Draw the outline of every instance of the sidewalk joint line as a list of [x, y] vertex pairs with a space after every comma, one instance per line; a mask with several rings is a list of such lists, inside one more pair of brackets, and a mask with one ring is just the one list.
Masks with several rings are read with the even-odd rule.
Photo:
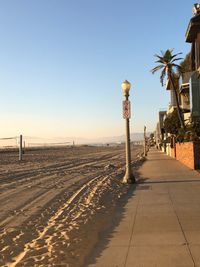
[[137, 215], [138, 211], [139, 204], [141, 195], [141, 193], [140, 191], [138, 198], [136, 210], [133, 223], [131, 231], [131, 236], [129, 241], [127, 253], [126, 255], [124, 267], [126, 267], [128, 257], [131, 245], [131, 244], [133, 237], [133, 233], [135, 225]]
[[174, 205], [171, 194], [170, 193], [169, 187], [167, 188], [168, 190], [169, 198], [171, 202], [171, 204], [173, 208], [173, 210], [177, 218], [181, 231], [185, 240], [185, 243], [187, 247], [189, 253], [194, 265], [194, 267], [197, 267], [191, 251], [189, 245], [189, 243], [187, 239], [184, 231], [179, 218], [175, 208]]

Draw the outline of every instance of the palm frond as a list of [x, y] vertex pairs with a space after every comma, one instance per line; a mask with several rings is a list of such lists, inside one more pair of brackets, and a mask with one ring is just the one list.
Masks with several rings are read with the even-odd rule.
[[176, 58], [171, 61], [172, 62], [178, 61], [184, 59], [182, 58]]
[[162, 60], [158, 60], [156, 61], [155, 62], [155, 63], [159, 63], [164, 64], [164, 61]]
[[162, 50], [160, 51], [162, 56], [163, 57], [165, 53], [166, 52]]
[[156, 66], [156, 67], [151, 70], [152, 74], [153, 74], [158, 71], [161, 70], [160, 81], [163, 87], [164, 83], [164, 80], [167, 74], [168, 75], [169, 73], [173, 74], [173, 68], [175, 68], [180, 71], [180, 67], [179, 65], [174, 63], [174, 62], [183, 59], [177, 56], [183, 53], [181, 53], [173, 54], [173, 49], [168, 49], [165, 51], [161, 51], [161, 55], [155, 54], [154, 56], [158, 59], [154, 62], [160, 64]]
[[171, 66], [176, 68], [180, 68], [181, 66], [177, 64], [172, 63]]
[[184, 54], [182, 52], [172, 55], [172, 58], [170, 59], [173, 59], [177, 57], [179, 55]]
[[164, 67], [163, 65], [159, 65], [155, 67], [151, 70], [149, 71], [152, 72], [152, 74], [153, 74]]
[[154, 57], [156, 57], [160, 60], [163, 60], [163, 57], [158, 55], [159, 54], [155, 54]]
[[169, 49], [167, 50], [166, 51], [164, 55], [165, 60], [166, 58], [166, 61], [171, 61], [172, 55], [172, 51], [174, 51]]

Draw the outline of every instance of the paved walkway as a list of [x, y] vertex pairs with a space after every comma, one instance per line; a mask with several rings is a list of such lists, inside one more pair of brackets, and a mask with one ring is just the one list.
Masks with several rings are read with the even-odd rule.
[[200, 174], [189, 169], [177, 161], [154, 149], [149, 152], [148, 159], [139, 170], [140, 182], [132, 193], [120, 214], [118, 214], [119, 221], [114, 229], [102, 238], [94, 254], [90, 259], [87, 266], [92, 267], [173, 267], [177, 266], [182, 267], [200, 267]]

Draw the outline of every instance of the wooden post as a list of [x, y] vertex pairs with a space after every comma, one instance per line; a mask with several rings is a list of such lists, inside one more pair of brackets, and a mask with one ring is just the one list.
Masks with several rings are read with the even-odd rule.
[[20, 135], [20, 139], [19, 148], [19, 161], [22, 161], [22, 155], [23, 151], [22, 144], [22, 135]]
[[147, 156], [147, 152], [146, 143], [146, 126], [144, 126], [144, 156]]
[[25, 141], [22, 143], [24, 143], [23, 152], [24, 155], [25, 153]]

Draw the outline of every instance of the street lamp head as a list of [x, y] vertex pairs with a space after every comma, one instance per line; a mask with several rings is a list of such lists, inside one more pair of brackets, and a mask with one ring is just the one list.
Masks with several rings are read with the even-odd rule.
[[129, 81], [125, 80], [125, 82], [124, 80], [121, 86], [123, 91], [123, 92], [125, 96], [129, 95], [129, 92], [131, 87], [131, 83]]
[[194, 15], [196, 15], [200, 13], [200, 4], [196, 3], [195, 3], [192, 10]]

